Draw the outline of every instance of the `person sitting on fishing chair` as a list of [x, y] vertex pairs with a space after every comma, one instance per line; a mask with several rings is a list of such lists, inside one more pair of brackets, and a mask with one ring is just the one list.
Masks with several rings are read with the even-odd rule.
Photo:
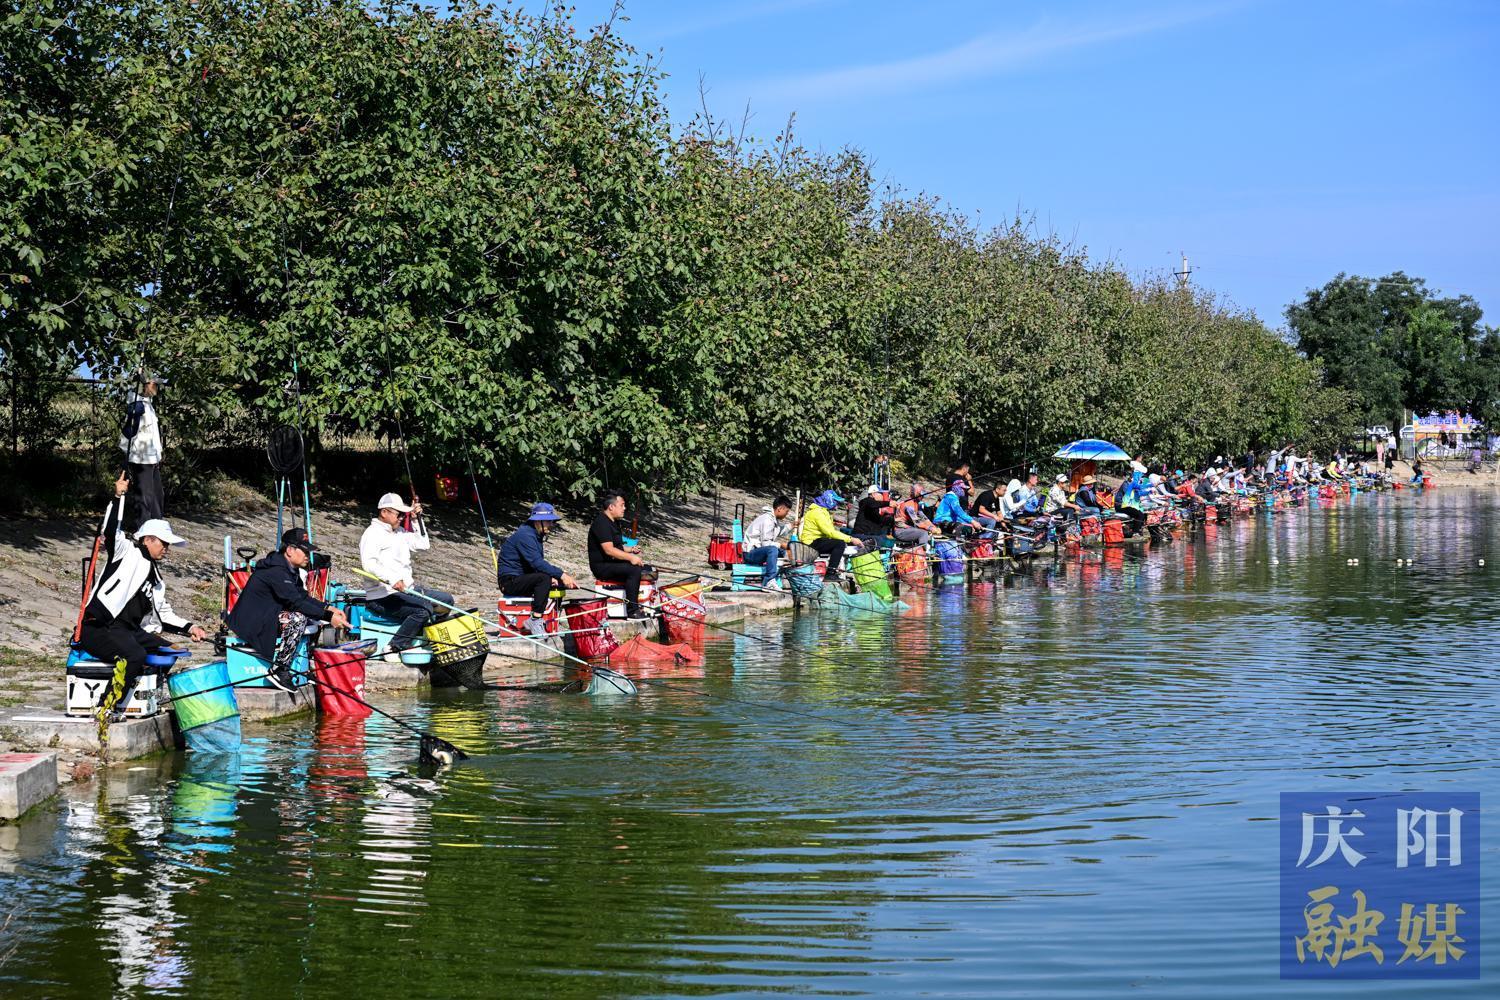
[[561, 519], [550, 503], [536, 503], [530, 510], [527, 521], [502, 543], [499, 551], [497, 571], [497, 583], [502, 595], [513, 597], [531, 595], [532, 606], [526, 629], [533, 635], [546, 637], [545, 613], [553, 586], [558, 583], [567, 588], [577, 588], [575, 578], [545, 558], [544, 546], [552, 525]]
[[954, 478], [944, 495], [933, 518], [934, 522], [948, 534], [957, 537], [965, 536], [980, 528], [979, 522], [969, 514], [964, 505], [964, 498], [968, 490], [968, 484], [964, 479]]
[[1080, 517], [1080, 507], [1070, 499], [1066, 486], [1069, 481], [1068, 475], [1058, 474], [1053, 485], [1048, 491], [1042, 512], [1045, 515], [1062, 517], [1065, 521], [1071, 520], [1076, 522]]
[[76, 647], [103, 663], [114, 664], [114, 674], [101, 695], [95, 714], [101, 726], [115, 717], [116, 709], [127, 701], [144, 669], [148, 653], [173, 647], [160, 631], [186, 635], [198, 642], [206, 638], [206, 631], [176, 614], [168, 601], [159, 564], [171, 547], [186, 544], [163, 519], [148, 519], [139, 526], [132, 542], [123, 529], [128, 478], [122, 474], [115, 484], [115, 495], [100, 530], [102, 569], [94, 581], [81, 617]]
[[624, 518], [626, 503], [623, 495], [617, 491], [608, 491], [601, 500], [601, 511], [590, 528], [587, 542], [590, 568], [595, 580], [622, 585], [625, 592], [626, 617], [630, 619], [642, 619], [650, 616], [639, 604], [639, 592], [642, 579], [655, 579], [655, 570], [640, 556], [626, 550], [620, 522]]
[[[400, 623], [387, 650], [387, 654], [396, 654], [415, 645], [422, 630], [434, 617], [431, 604], [416, 595], [424, 595], [449, 606], [455, 602], [452, 595], [434, 588], [418, 586], [413, 579], [412, 553], [430, 548], [430, 539], [422, 519], [422, 505], [418, 502], [406, 504], [397, 493], [387, 493], [378, 500], [378, 514], [362, 535], [359, 548], [362, 570], [378, 579], [366, 590], [366, 605], [382, 617]], [[414, 531], [402, 527], [403, 514], [411, 514]]]
[[746, 565], [762, 566], [762, 586], [767, 589], [779, 590], [783, 587], [778, 579], [779, 563], [782, 554], [789, 547], [790, 526], [785, 522], [792, 506], [790, 499], [783, 495], [779, 495], [745, 528], [742, 560]]
[[841, 565], [847, 550], [852, 549], [852, 554], [857, 554], [861, 546], [856, 538], [838, 530], [832, 518], [831, 511], [847, 501], [835, 491], [830, 489], [820, 494], [807, 509], [804, 515], [799, 533], [799, 541], [809, 546], [827, 558], [826, 579], [832, 581], [838, 578]]
[[924, 546], [935, 536], [941, 534], [940, 530], [927, 516], [921, 504], [925, 489], [921, 483], [912, 483], [908, 497], [897, 504], [896, 509], [893, 535], [897, 542], [910, 546]]
[[881, 539], [891, 537], [895, 522], [895, 508], [887, 491], [879, 485], [871, 485], [857, 504], [855, 520], [850, 531], [866, 547], [878, 546]]
[[257, 561], [227, 621], [228, 627], [268, 665], [267, 679], [273, 686], [289, 692], [294, 690], [292, 667], [303, 632], [310, 621], [327, 622], [346, 630], [351, 626], [343, 611], [311, 596], [306, 590], [300, 573], [311, 564], [315, 548], [305, 528], [292, 528], [283, 533], [280, 548]]

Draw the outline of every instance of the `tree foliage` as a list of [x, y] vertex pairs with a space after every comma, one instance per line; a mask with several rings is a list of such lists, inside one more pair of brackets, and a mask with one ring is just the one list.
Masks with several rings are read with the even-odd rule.
[[1324, 363], [1331, 383], [1351, 391], [1362, 416], [1369, 422], [1393, 420], [1405, 407], [1422, 413], [1461, 409], [1492, 423], [1500, 414], [1500, 370], [1495, 367], [1500, 345], [1495, 329], [1481, 326], [1482, 310], [1469, 296], [1439, 297], [1422, 280], [1398, 271], [1377, 280], [1341, 274], [1288, 308], [1287, 316], [1303, 353]]
[[1256, 443], [1339, 434], [1347, 397], [1259, 322], [1189, 290], [1137, 283], [1017, 221], [991, 231], [929, 199], [875, 189], [869, 165], [857, 152], [809, 153], [784, 134], [765, 144], [731, 137], [703, 118], [672, 129], [661, 100], [662, 77], [609, 26], [581, 31], [562, 7], [540, 15], [457, 2], [442, 16], [422, 8], [341, 0], [143, 0], [127, 3], [10, 2], [0, 17], [1, 258], [0, 347], [8, 363], [81, 364], [122, 375], [145, 361], [175, 377], [178, 426], [234, 415], [252, 441], [272, 422], [299, 415], [316, 430], [403, 431], [434, 462], [473, 462], [519, 492], [588, 493], [606, 481], [661, 493], [738, 471], [810, 482], [851, 472], [883, 449], [928, 467], [961, 455], [995, 467], [1042, 456], [1070, 437], [1099, 435], [1185, 461]]

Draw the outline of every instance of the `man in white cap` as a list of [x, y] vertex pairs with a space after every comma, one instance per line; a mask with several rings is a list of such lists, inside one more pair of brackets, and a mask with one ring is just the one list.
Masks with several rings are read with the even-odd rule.
[[96, 714], [101, 723], [109, 720], [117, 707], [125, 701], [142, 673], [148, 652], [172, 646], [158, 631], [147, 630], [147, 624], [200, 641], [206, 637], [204, 630], [176, 614], [167, 599], [159, 564], [171, 547], [186, 544], [163, 519], [150, 519], [141, 524], [130, 540], [122, 526], [128, 480], [122, 475], [115, 484], [116, 499], [112, 502], [101, 528], [103, 567], [96, 576], [82, 615], [77, 647], [104, 663], [114, 663], [116, 672], [102, 694]]
[[[414, 645], [423, 628], [433, 617], [434, 605], [415, 595], [425, 595], [450, 606], [455, 601], [451, 594], [432, 588], [418, 586], [413, 579], [412, 552], [430, 549], [430, 540], [421, 516], [423, 507], [418, 501], [408, 505], [398, 494], [392, 492], [382, 496], [378, 502], [378, 515], [364, 532], [360, 542], [360, 556], [363, 569], [380, 581], [371, 584], [366, 593], [367, 605], [383, 617], [401, 623], [387, 650], [395, 654]], [[412, 531], [402, 527], [402, 515], [412, 513]]]

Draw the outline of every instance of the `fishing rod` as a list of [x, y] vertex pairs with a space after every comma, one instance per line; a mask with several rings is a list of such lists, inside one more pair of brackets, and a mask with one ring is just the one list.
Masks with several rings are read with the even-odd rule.
[[473, 492], [480, 516], [486, 540], [492, 559], [492, 568], [498, 573], [498, 555], [489, 526], [472, 460], [472, 453], [466, 457]]
[[[523, 632], [518, 632], [515, 638], [520, 638], [553, 654], [559, 655], [566, 661], [580, 666], [589, 671], [603, 671], [605, 677], [613, 682], [617, 677], [629, 684], [631, 679], [608, 668], [599, 668], [585, 660], [562, 651], [531, 635]], [[459, 614], [469, 615], [481, 622], [502, 631], [516, 631], [508, 626], [480, 616], [473, 612], [439, 600], [417, 590], [408, 590], [403, 592], [420, 599], [436, 607], [440, 607]], [[376, 576], [362, 569], [353, 569], [354, 573], [379, 583], [383, 582]]]
[[[643, 683], [656, 687], [680, 690], [707, 698], [731, 702], [841, 725], [853, 725], [833, 718], [725, 695], [718, 695], [682, 685], [669, 684], [659, 679], [637, 677], [631, 678], [606, 666], [595, 664], [559, 650], [530, 635], [520, 634], [514, 637], [523, 639], [561, 657], [570, 664], [576, 664], [622, 689], [622, 693], [635, 693], [636, 684]], [[506, 627], [468, 611], [418, 592], [411, 593], [435, 606], [462, 614], [469, 614], [486, 624], [502, 629]], [[577, 589], [613, 600], [612, 595], [579, 586]], [[354, 571], [371, 579], [379, 579], [362, 570]], [[624, 691], [620, 682], [630, 686], [630, 691]], [[513, 654], [497, 653], [498, 655], [516, 658]]]
[[[468, 759], [470, 755], [447, 741], [423, 730], [373, 705], [359, 695], [335, 686], [315, 676], [311, 671], [287, 668], [292, 675], [304, 677], [308, 682], [347, 697], [375, 713], [418, 735], [422, 739], [418, 755], [436, 764], [450, 764], [457, 760]], [[196, 696], [244, 686], [267, 679], [273, 672], [274, 668], [268, 667], [265, 673], [257, 674], [234, 681], [191, 692], [186, 696]], [[449, 755], [444, 760], [443, 754]]]
[[[165, 244], [171, 230], [175, 207], [175, 198], [179, 188], [182, 175], [182, 158], [179, 156], [168, 198], [161, 231], [158, 239], [151, 283], [153, 307], [159, 301], [165, 264]], [[103, 544], [103, 526], [108, 520], [107, 514], [94, 538], [89, 558], [78, 615], [73, 632], [72, 642], [77, 643], [81, 636], [81, 628], [95, 577], [98, 557]], [[160, 309], [152, 307], [142, 334], [140, 356], [136, 374], [135, 400], [130, 405], [138, 403], [144, 408], [148, 403], [143, 397], [151, 337]], [[129, 464], [141, 423], [140, 417], [131, 421], [127, 407], [127, 428], [124, 462], [119, 479], [129, 480]], [[195, 122], [202, 91], [195, 87], [190, 117]], [[207, 79], [207, 68], [205, 64], [200, 82]], [[118, 502], [118, 497], [110, 503]]]

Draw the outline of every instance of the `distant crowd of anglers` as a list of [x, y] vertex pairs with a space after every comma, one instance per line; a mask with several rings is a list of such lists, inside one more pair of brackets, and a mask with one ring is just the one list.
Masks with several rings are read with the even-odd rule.
[[[797, 597], [816, 596], [850, 569], [853, 586], [833, 589], [871, 591], [877, 605], [891, 596], [882, 580], [916, 581], [962, 573], [966, 563], [1002, 558], [1025, 559], [1043, 550], [1167, 540], [1183, 526], [1356, 490], [1395, 486], [1387, 471], [1336, 454], [1325, 463], [1284, 448], [1230, 463], [1219, 457], [1202, 472], [1149, 466], [1137, 455], [1116, 486], [1105, 485], [1091, 461], [1075, 461], [1044, 488], [1035, 469], [1018, 478], [977, 482], [967, 465], [956, 466], [936, 489], [915, 481], [904, 492], [891, 487], [888, 461], [881, 455], [857, 502], [827, 488], [805, 505], [781, 494], [730, 539], [710, 538], [709, 564], [733, 569], [733, 588], [778, 591], [789, 585]], [[229, 681], [293, 691], [309, 682], [308, 637], [329, 630], [330, 664], [347, 653], [349, 631], [381, 637], [357, 650], [415, 665], [468, 657], [481, 664], [490, 647], [480, 619], [456, 607], [453, 595], [416, 578], [413, 556], [432, 546], [419, 501], [388, 491], [358, 543], [363, 590], [329, 584], [327, 556], [319, 550], [307, 525], [282, 531], [276, 551], [236, 564], [225, 539], [226, 601], [215, 631], [218, 654], [260, 664], [259, 674]], [[93, 546], [69, 662], [70, 708], [73, 677], [95, 676], [89, 707], [105, 740], [109, 723], [120, 720], [146, 673], [165, 677], [183, 651], [168, 636], [204, 641], [210, 632], [173, 609], [159, 565], [171, 548], [186, 544], [163, 516], [159, 469], [162, 450], [151, 405], [156, 385], [149, 380], [133, 399], [122, 445], [128, 459]], [[535, 503], [523, 523], [492, 552], [502, 613], [510, 601], [515, 635], [536, 642], [557, 631], [555, 605], [560, 594], [581, 585], [547, 556], [547, 542], [560, 517], [551, 503]], [[602, 496], [585, 545], [594, 585], [580, 589], [617, 601], [620, 617], [639, 620], [663, 613], [642, 591], [658, 576], [624, 532], [625, 496], [613, 491]], [[368, 708], [358, 691], [317, 681]]]

